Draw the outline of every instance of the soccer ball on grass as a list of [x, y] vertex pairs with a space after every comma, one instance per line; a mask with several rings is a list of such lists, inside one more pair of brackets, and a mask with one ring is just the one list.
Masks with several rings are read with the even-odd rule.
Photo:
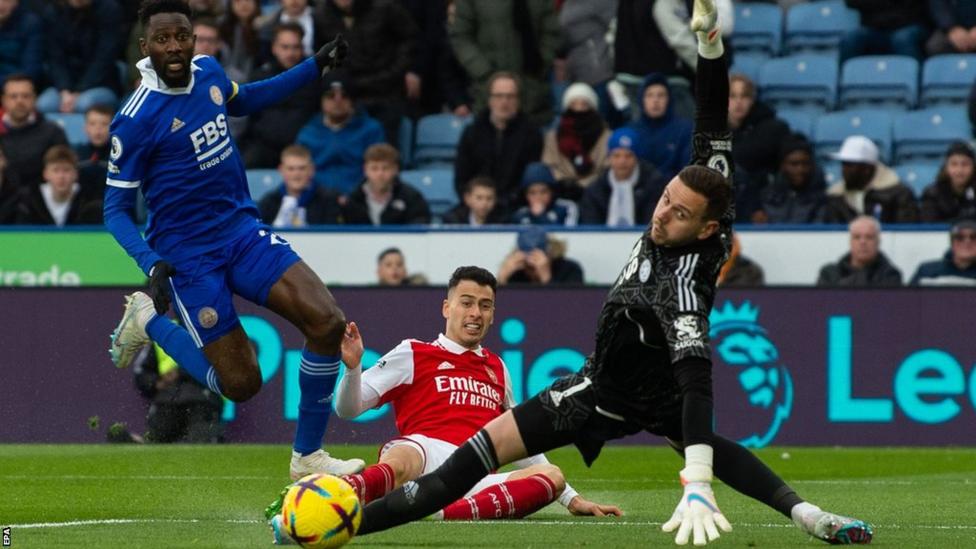
[[358, 530], [362, 517], [362, 508], [354, 489], [345, 481], [335, 476], [324, 474], [313, 474], [302, 478], [291, 486], [285, 496], [281, 510], [282, 530], [301, 546], [310, 549], [336, 548], [348, 543]]

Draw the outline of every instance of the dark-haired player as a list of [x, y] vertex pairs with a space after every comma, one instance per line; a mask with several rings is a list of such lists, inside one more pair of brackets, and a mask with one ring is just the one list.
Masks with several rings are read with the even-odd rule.
[[872, 529], [861, 521], [825, 512], [804, 500], [745, 448], [712, 432], [712, 389], [708, 318], [714, 299], [717, 274], [730, 250], [732, 225], [731, 138], [727, 127], [728, 77], [713, 0], [695, 0], [692, 29], [697, 32], [699, 47], [696, 88], [697, 111], [693, 162], [668, 183], [645, 234], [641, 237], [606, 300], [598, 321], [595, 350], [580, 373], [562, 378], [536, 396], [493, 420], [464, 444], [436, 470], [367, 505], [359, 534], [367, 534], [426, 516], [454, 500], [486, 474], [503, 464], [564, 445], [575, 444], [588, 465], [595, 460], [605, 442], [645, 430], [666, 438], [686, 459], [680, 476], [684, 489], [677, 508], [662, 529], [677, 532], [676, 543], [703, 545], [732, 528], [717, 506], [711, 486], [713, 474], [735, 489], [762, 502], [791, 518], [803, 531], [832, 543], [869, 543]]
[[[228, 130], [228, 116], [242, 116], [265, 108], [341, 64], [349, 46], [339, 37], [324, 46], [311, 58], [276, 77], [243, 85], [230, 81], [213, 57], [193, 55], [195, 42], [187, 3], [181, 0], [144, 0], [138, 13], [145, 32], [139, 43], [146, 58], [138, 62], [142, 84], [121, 107], [111, 125], [111, 147], [104, 209], [106, 226], [149, 278], [149, 290], [128, 295], [124, 316], [112, 336], [111, 357], [116, 366], [123, 368], [149, 339], [158, 344], [193, 377], [217, 393], [240, 403], [258, 392], [263, 381], [254, 352], [232, 304], [233, 293], [264, 306], [286, 318], [306, 336], [298, 378], [301, 389], [298, 422], [290, 470], [294, 479], [315, 472], [343, 474], [359, 471], [365, 463], [358, 459], [345, 461], [332, 458], [320, 448], [330, 413], [329, 401], [338, 374], [340, 346], [345, 328], [344, 315], [323, 283], [282, 238], [259, 220], [259, 212], [249, 196], [244, 169], [237, 147]], [[141, 188], [149, 214], [145, 241], [129, 215]], [[184, 326], [171, 323], [164, 316], [172, 303]]]

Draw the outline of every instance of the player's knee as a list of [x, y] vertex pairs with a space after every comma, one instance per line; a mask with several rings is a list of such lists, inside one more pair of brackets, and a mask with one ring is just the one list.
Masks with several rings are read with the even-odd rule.
[[565, 476], [559, 467], [553, 464], [547, 464], [540, 472], [552, 482], [555, 488], [555, 492], [557, 495], [562, 493], [565, 488], [566, 484]]
[[261, 387], [262, 383], [260, 371], [256, 369], [253, 371], [238, 372], [221, 378], [222, 389], [225, 397], [237, 403], [244, 402], [250, 399], [258, 393]]
[[306, 338], [328, 348], [334, 347], [338, 348], [341, 343], [346, 327], [346, 320], [344, 314], [337, 306], [334, 305], [316, 309], [315, 313], [310, 316], [304, 328], [304, 334]]

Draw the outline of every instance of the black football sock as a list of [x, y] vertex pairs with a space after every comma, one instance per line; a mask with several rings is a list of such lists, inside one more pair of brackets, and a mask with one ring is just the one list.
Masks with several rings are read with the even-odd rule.
[[790, 519], [793, 506], [804, 501], [790, 487], [751, 452], [742, 446], [715, 434], [712, 443], [714, 454], [714, 473], [718, 478], [737, 491], [770, 506]]
[[454, 452], [442, 465], [432, 472], [407, 483], [383, 497], [370, 503], [365, 507], [363, 519], [357, 534], [362, 535], [380, 531], [428, 516], [460, 498], [480, 480], [499, 466], [490, 436], [482, 429]]

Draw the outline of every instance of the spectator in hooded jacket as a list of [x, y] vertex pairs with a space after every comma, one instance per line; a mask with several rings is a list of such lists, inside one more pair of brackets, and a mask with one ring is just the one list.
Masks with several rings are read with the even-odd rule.
[[515, 224], [526, 225], [555, 225], [576, 226], [579, 215], [578, 208], [575, 202], [556, 197], [556, 182], [547, 166], [538, 161], [527, 166], [522, 179], [522, 188], [527, 205], [520, 208], [513, 214], [511, 222]]
[[584, 190], [598, 177], [606, 163], [607, 143], [610, 133], [598, 109], [597, 95], [589, 85], [582, 83], [575, 83], [568, 87], [563, 96], [562, 105], [563, 110], [557, 128], [547, 131], [545, 136], [542, 157], [542, 162], [549, 166], [559, 186], [560, 197], [578, 201]]
[[652, 165], [638, 158], [634, 151], [636, 133], [631, 128], [619, 128], [613, 132], [608, 142], [609, 165], [593, 183], [585, 190], [580, 207], [580, 223], [589, 225], [624, 226], [645, 226], [650, 222], [653, 212], [667, 182]]
[[316, 165], [315, 182], [346, 195], [363, 180], [363, 154], [370, 145], [383, 142], [384, 135], [382, 126], [365, 112], [357, 111], [348, 79], [341, 71], [331, 71], [324, 80], [321, 101], [322, 117], [314, 116], [299, 132], [296, 141], [311, 151]]
[[420, 191], [399, 179], [399, 154], [395, 148], [385, 142], [370, 146], [366, 151], [364, 157], [365, 181], [350, 193], [343, 207], [343, 219], [346, 224], [375, 225], [429, 224], [431, 219], [430, 208]]
[[262, 221], [276, 228], [298, 228], [313, 225], [339, 223], [341, 212], [339, 202], [339, 195], [336, 191], [314, 184], [314, 166], [310, 152], [302, 145], [290, 145], [281, 152], [278, 170], [283, 182], [279, 188], [267, 193], [260, 199], [258, 206]]
[[498, 285], [527, 284], [545, 286], [567, 284], [581, 284], [585, 281], [582, 266], [575, 261], [566, 257], [567, 246], [565, 242], [549, 235], [542, 227], [534, 225], [521, 230], [517, 238], [517, 247], [504, 260], [497, 273]]
[[918, 221], [918, 207], [912, 190], [901, 182], [895, 172], [879, 160], [879, 152], [877, 147], [868, 137], [856, 135], [845, 139], [839, 152], [831, 156], [842, 163], [842, 180], [827, 188], [827, 203], [825, 211], [825, 221], [829, 223], [847, 223], [860, 215], [871, 215], [885, 223], [913, 223]]
[[876, 54], [889, 54], [910, 56], [920, 61], [923, 59], [923, 43], [927, 34], [927, 4], [919, 0], [846, 0], [846, 5], [860, 13], [860, 27], [846, 34], [840, 44], [840, 62], [859, 55]]
[[785, 140], [780, 149], [780, 168], [773, 181], [760, 191], [760, 208], [753, 216], [753, 223], [782, 223], [799, 224], [822, 223], [826, 198], [826, 184], [823, 172], [816, 163], [812, 146], [798, 133]]
[[850, 251], [837, 262], [826, 265], [821, 269], [816, 286], [825, 287], [889, 287], [902, 285], [902, 277], [900, 272], [880, 250], [880, 240], [881, 226], [877, 219], [863, 214], [849, 223]]
[[728, 120], [733, 139], [733, 158], [735, 162], [736, 204], [736, 214], [739, 221], [761, 221], [752, 215], [760, 208], [759, 195], [779, 166], [779, 149], [790, 134], [790, 130], [786, 123], [777, 118], [774, 110], [756, 99], [756, 86], [747, 76], [736, 74], [730, 77]]
[[642, 105], [642, 112], [640, 118], [629, 126], [636, 132], [637, 138], [635, 150], [638, 157], [654, 165], [668, 182], [690, 161], [692, 125], [691, 121], [676, 114], [671, 99], [671, 91], [665, 75], [660, 73], [652, 73], [644, 79], [640, 94]]
[[526, 166], [531, 162], [539, 160], [542, 149], [542, 137], [539, 129], [521, 112], [519, 96], [520, 83], [516, 75], [506, 72], [498, 72], [488, 82], [489, 95], [487, 108], [479, 113], [470, 125], [465, 128], [459, 142], [455, 164], [455, 185], [460, 197], [463, 184], [478, 175], [489, 175], [497, 184], [497, 199], [503, 211], [512, 212], [520, 201], [520, 182]]
[[976, 218], [976, 154], [970, 146], [963, 142], [955, 142], [948, 148], [945, 160], [934, 182], [923, 190], [921, 201], [921, 222], [945, 222], [962, 217]]
[[926, 262], [920, 265], [911, 280], [910, 285], [915, 286], [941, 285], [946, 286], [971, 286], [976, 285], [976, 220], [970, 219], [961, 219], [954, 222], [950, 229], [950, 250], [946, 252], [942, 259]]

